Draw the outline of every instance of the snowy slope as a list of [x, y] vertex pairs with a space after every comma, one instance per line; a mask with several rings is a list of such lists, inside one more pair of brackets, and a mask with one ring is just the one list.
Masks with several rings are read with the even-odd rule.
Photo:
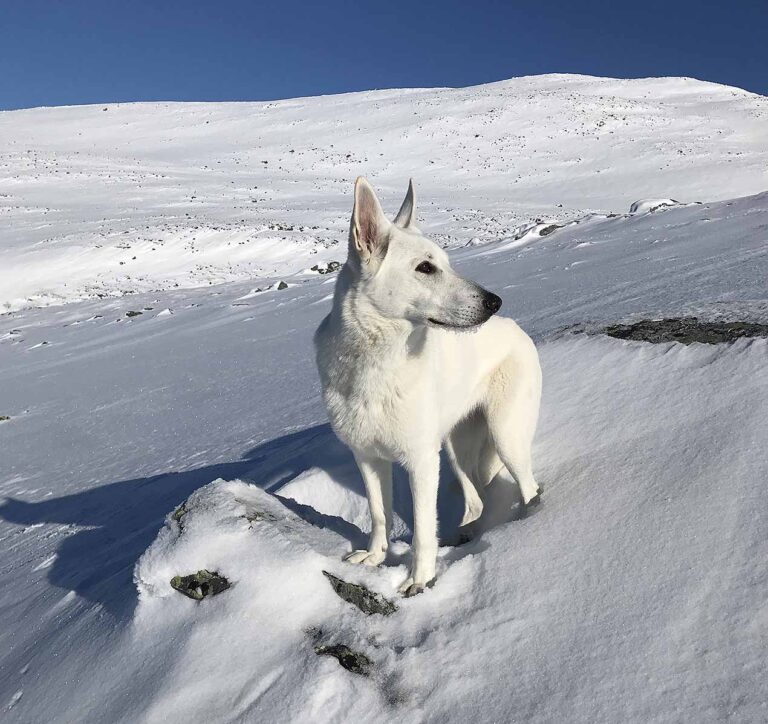
[[633, 201], [647, 197], [670, 197], [685, 202], [736, 198], [768, 188], [768, 99], [738, 89], [682, 78], [619, 80], [548, 74], [463, 89], [392, 90], [266, 103], [208, 104], [136, 104], [25, 110], [0, 113], [0, 308], [13, 309], [123, 293], [205, 285], [256, 277], [261, 287], [283, 276], [300, 275], [319, 262], [342, 259], [349, 215], [348, 186], [361, 171], [371, 178], [392, 212], [399, 204], [409, 176], [415, 177], [434, 238], [447, 246], [492, 241], [538, 219], [568, 221], [592, 212], [625, 212]]
[[[544, 503], [532, 517], [514, 522], [515, 492], [493, 485], [494, 510], [476, 541], [455, 547], [460, 509], [448, 474], [440, 495], [442, 546], [437, 585], [416, 598], [399, 601], [394, 593], [406, 570], [411, 512], [405, 480], [397, 478], [397, 542], [385, 567], [362, 571], [340, 561], [343, 553], [362, 540], [369, 524], [362, 487], [352, 460], [326, 426], [311, 354], [311, 333], [327, 310], [335, 275], [295, 277], [287, 289], [254, 293], [254, 280], [21, 310], [0, 316], [0, 414], [11, 418], [0, 424], [0, 539], [0, 703], [9, 722], [356, 721], [629, 721], [764, 721], [766, 717], [766, 509], [763, 488], [768, 475], [768, 341], [755, 339], [728, 346], [648, 345], [562, 331], [644, 316], [695, 314], [708, 318], [768, 320], [768, 194], [615, 216], [588, 216], [545, 236], [515, 232], [452, 252], [457, 268], [503, 296], [503, 313], [516, 317], [539, 343], [545, 378], [543, 413], [535, 449], [537, 475], [546, 488]], [[320, 572], [324, 569], [369, 585], [399, 604], [393, 617], [368, 617], [338, 599]], [[198, 604], [171, 591], [168, 580], [201, 567], [218, 568], [235, 583], [232, 589]], [[372, 678], [359, 677], [312, 651], [312, 630], [366, 652], [376, 667]], [[167, 516], [196, 489], [199, 504], [182, 540]], [[424, 190], [421, 220], [426, 233], [443, 218]], [[351, 186], [338, 184], [335, 207], [348, 211]], [[463, 204], [463, 191], [446, 183], [440, 193]], [[267, 509], [275, 520], [247, 520], [253, 509]], [[729, 184], [757, 184], [746, 169]], [[664, 195], [685, 197], [665, 185]]]

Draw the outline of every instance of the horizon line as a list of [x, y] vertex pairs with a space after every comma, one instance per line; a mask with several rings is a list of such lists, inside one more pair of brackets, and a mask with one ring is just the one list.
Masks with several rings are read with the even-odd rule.
[[507, 77], [489, 81], [459, 86], [440, 85], [428, 86], [412, 86], [365, 88], [354, 90], [304, 95], [267, 98], [199, 99], [145, 98], [126, 100], [93, 101], [78, 103], [58, 103], [50, 105], [37, 105], [0, 108], [0, 113], [59, 108], [77, 108], [93, 106], [106, 106], [173, 103], [178, 104], [210, 104], [265, 103], [339, 96], [391, 91], [414, 91], [461, 90], [530, 78], [540, 78], [554, 76], [600, 80], [629, 81], [656, 80], [686, 80], [732, 88], [757, 96], [768, 98], [766, 95], [735, 85], [689, 76], [663, 75], [621, 77], [593, 75], [573, 72], [550, 72]]

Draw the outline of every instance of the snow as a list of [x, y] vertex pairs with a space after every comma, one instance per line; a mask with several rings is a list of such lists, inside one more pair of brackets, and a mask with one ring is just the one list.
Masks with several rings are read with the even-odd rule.
[[623, 213], [634, 199], [671, 196], [685, 203], [733, 198], [763, 191], [768, 183], [768, 99], [742, 90], [684, 78], [621, 80], [548, 74], [462, 89], [391, 90], [263, 103], [148, 103], [35, 109], [0, 113], [0, 308], [11, 310], [109, 295], [199, 286], [255, 277], [267, 284], [327, 261], [344, 261], [349, 182], [364, 170], [394, 214], [412, 175], [434, 238], [446, 246], [462, 246], [473, 238], [490, 242], [538, 219], [569, 220], [590, 213]]
[[[8, 722], [355, 721], [766, 721], [766, 587], [768, 340], [711, 346], [626, 342], [592, 334], [603, 324], [666, 315], [768, 321], [768, 204], [764, 97], [688, 79], [617, 80], [544, 75], [462, 90], [388, 91], [266, 104], [150, 104], [0, 113], [5, 164], [0, 200], [0, 299], [13, 311], [0, 316], [0, 417], [0, 540], [0, 706]], [[473, 541], [457, 546], [462, 504], [446, 470], [440, 496], [441, 538], [437, 584], [412, 600], [396, 596], [409, 562], [410, 496], [401, 470], [395, 478], [396, 541], [385, 566], [366, 570], [342, 562], [342, 555], [363, 542], [369, 523], [363, 487], [352, 458], [326, 425], [313, 362], [310, 335], [327, 310], [336, 275], [313, 272], [311, 266], [344, 258], [352, 179], [362, 170], [373, 178], [393, 211], [413, 174], [424, 232], [449, 245], [456, 268], [503, 296], [504, 308], [538, 341], [544, 373], [544, 401], [535, 447], [537, 477], [546, 489], [539, 509], [518, 521], [516, 491], [497, 479]], [[393, 616], [366, 616], [336, 596], [321, 571], [364, 584], [398, 604]], [[227, 575], [233, 587], [199, 604], [172, 591], [169, 578], [205, 568]], [[371, 678], [359, 677], [312, 651], [316, 635], [365, 653], [375, 664]], [[249, 215], [234, 197], [255, 184], [263, 191]], [[230, 228], [201, 238], [195, 253], [187, 245], [196, 224]], [[167, 242], [154, 258], [139, 237], [163, 233]], [[526, 148], [501, 143], [506, 134], [525, 135]], [[135, 254], [140, 273], [115, 270]], [[171, 515], [189, 497], [181, 525]], [[682, 203], [650, 210], [668, 196]], [[636, 198], [652, 202], [627, 214]], [[628, 120], [613, 119], [622, 103]]]

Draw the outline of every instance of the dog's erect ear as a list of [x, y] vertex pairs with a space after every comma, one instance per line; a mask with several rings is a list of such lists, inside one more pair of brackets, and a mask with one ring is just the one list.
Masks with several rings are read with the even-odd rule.
[[387, 234], [390, 224], [383, 212], [375, 192], [365, 178], [357, 177], [355, 184], [354, 203], [350, 231], [350, 251], [353, 246], [363, 263], [368, 263], [373, 258], [383, 258], [386, 253], [387, 239]]
[[394, 223], [401, 228], [415, 227], [416, 220], [415, 199], [415, 193], [412, 179], [410, 179], [408, 189], [404, 200], [399, 211], [394, 220]]

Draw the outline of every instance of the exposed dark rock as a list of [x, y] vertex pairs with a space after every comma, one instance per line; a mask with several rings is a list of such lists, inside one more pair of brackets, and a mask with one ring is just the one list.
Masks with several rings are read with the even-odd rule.
[[143, 313], [140, 311], [131, 310], [127, 312], [126, 313], [125, 317], [133, 317], [141, 315]]
[[555, 224], [551, 224], [539, 230], [539, 235], [542, 237], [546, 236], [552, 233], [561, 227], [561, 225]]
[[260, 520], [273, 521], [277, 521], [280, 519], [273, 514], [265, 511], [253, 510], [245, 516], [246, 520], [250, 523]]
[[210, 572], [202, 568], [195, 574], [184, 576], [176, 576], [171, 580], [170, 585], [177, 591], [190, 598], [197, 600], [202, 600], [203, 598], [216, 595], [228, 589], [231, 585], [227, 579], [215, 572]]
[[280, 281], [277, 286], [277, 290], [283, 290], [287, 288], [288, 288], [288, 284], [286, 282], [282, 281]]
[[172, 515], [172, 519], [178, 523], [181, 530], [183, 530], [183, 522], [182, 520], [184, 516], [188, 511], [186, 507], [186, 503], [183, 503], [179, 506], [178, 506]]
[[313, 271], [315, 271], [322, 275], [335, 272], [339, 270], [341, 266], [341, 263], [337, 261], [329, 261], [327, 264], [323, 265], [316, 264], [310, 268]]
[[764, 324], [744, 322], [701, 322], [695, 317], [683, 317], [658, 320], [642, 320], [633, 324], [621, 325], [612, 325], [602, 330], [604, 334], [616, 338], [654, 343], [677, 342], [688, 344], [696, 342], [708, 344], [729, 343], [742, 338], [759, 337], [768, 337], [768, 325]]
[[323, 571], [337, 595], [345, 601], [354, 605], [367, 615], [378, 614], [386, 616], [395, 612], [398, 608], [391, 601], [361, 585], [347, 582], [327, 572]]
[[0, 422], [2, 422], [7, 421], [11, 419], [10, 416], [4, 415], [0, 415]]
[[364, 676], [369, 676], [372, 665], [372, 661], [362, 653], [354, 651], [344, 644], [335, 644], [333, 645], [315, 645], [314, 650], [317, 655], [325, 655], [332, 656], [337, 659], [340, 665], [347, 670], [353, 673]]

